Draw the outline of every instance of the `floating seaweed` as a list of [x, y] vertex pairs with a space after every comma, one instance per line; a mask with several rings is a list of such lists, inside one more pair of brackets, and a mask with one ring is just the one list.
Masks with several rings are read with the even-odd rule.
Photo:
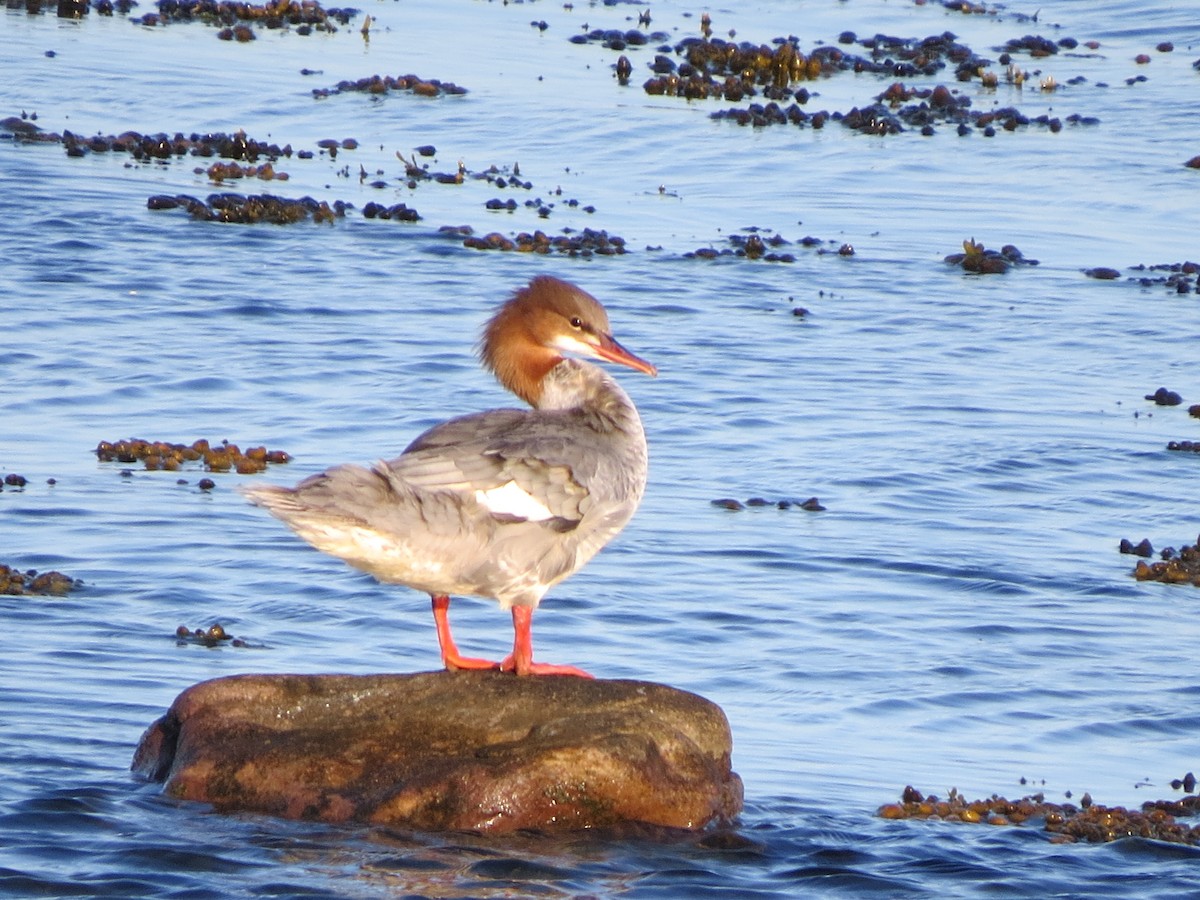
[[1147, 265], [1140, 264], [1129, 269], [1135, 274], [1130, 278], [1143, 287], [1162, 286], [1170, 292], [1179, 294], [1200, 293], [1200, 264], [1190, 261]]
[[88, 0], [7, 0], [8, 9], [23, 8], [27, 14], [32, 15], [54, 12], [59, 18], [74, 19], [81, 19], [94, 8], [99, 15], [112, 16], [116, 11], [125, 16], [137, 5], [136, 0], [91, 0], [90, 4]]
[[201, 628], [191, 629], [184, 625], [179, 625], [175, 632], [176, 646], [196, 645], [213, 648], [225, 645], [240, 648], [250, 648], [255, 646], [245, 639], [233, 636], [218, 622], [205, 629]]
[[71, 578], [58, 571], [39, 572], [33, 569], [22, 571], [15, 567], [0, 563], [0, 595], [24, 595], [31, 594], [57, 596], [62, 596], [82, 585], [82, 581]]
[[[733, 257], [770, 262], [791, 263], [795, 261], [795, 256], [789, 252], [781, 252], [780, 248], [793, 244], [777, 233], [764, 237], [759, 233], [762, 229], [751, 227], [748, 234], [732, 234], [727, 239], [728, 246], [718, 249], [712, 246], [704, 247], [685, 253], [684, 258], [713, 259], [725, 257]], [[818, 253], [828, 252], [822, 245], [827, 242], [811, 236], [807, 236], [796, 242], [806, 248], [818, 247]], [[844, 243], [836, 250], [840, 255], [849, 256], [854, 254], [853, 246]]]
[[[1181, 294], [1200, 293], [1200, 263], [1189, 261], [1148, 265], [1140, 264], [1129, 268], [1130, 275], [1126, 279], [1145, 288], [1162, 286], [1170, 293]], [[1101, 280], [1116, 280], [1121, 278], [1121, 271], [1115, 268], [1102, 266], [1082, 270], [1086, 277]]]
[[1183, 402], [1181, 395], [1177, 392], [1164, 387], [1159, 387], [1156, 391], [1150, 394], [1144, 395], [1144, 399], [1151, 401], [1160, 406], [1175, 406], [1179, 405]]
[[20, 490], [24, 488], [28, 483], [26, 477], [17, 473], [7, 473], [0, 481], [0, 491], [6, 486]]
[[896, 82], [876, 97], [875, 103], [842, 112], [821, 111], [808, 113], [796, 101], [786, 106], [776, 102], [724, 109], [710, 114], [713, 119], [729, 119], [743, 126], [761, 127], [790, 124], [799, 127], [822, 128], [831, 120], [864, 134], [881, 136], [899, 134], [913, 128], [927, 136], [934, 135], [936, 125], [952, 125], [961, 137], [977, 131], [987, 137], [995, 136], [997, 129], [1011, 132], [1023, 127], [1040, 126], [1054, 132], [1061, 131], [1065, 123], [1074, 126], [1098, 125], [1099, 119], [1072, 114], [1063, 119], [1046, 114], [1030, 117], [1011, 106], [983, 111], [972, 110], [970, 98], [953, 92], [942, 84], [930, 89], [910, 89], [900, 82]]
[[806, 103], [810, 96], [807, 88], [794, 86], [846, 72], [879, 74], [894, 77], [932, 77], [953, 62], [958, 80], [969, 80], [991, 64], [946, 33], [919, 39], [905, 39], [880, 35], [860, 40], [851, 32], [843, 32], [838, 41], [843, 45], [860, 43], [867, 53], [861, 56], [839, 47], [818, 46], [806, 54], [800, 50], [795, 38], [774, 38], [772, 46], [710, 38], [686, 38], [674, 46], [675, 54], [683, 59], [678, 64], [660, 52], [650, 66], [656, 75], [642, 85], [649, 94], [685, 97], [690, 100], [716, 98], [734, 102], [761, 95], [771, 101]]
[[131, 438], [112, 442], [100, 441], [95, 450], [99, 461], [127, 463], [142, 462], [147, 470], [177, 471], [190, 463], [201, 463], [206, 471], [215, 472], [235, 471], [239, 474], [252, 474], [264, 471], [268, 464], [285, 464], [292, 458], [282, 450], [269, 450], [264, 446], [251, 447], [243, 452], [238, 445], [227, 441], [215, 445], [202, 438], [189, 444]]
[[286, 181], [290, 177], [287, 172], [276, 171], [273, 165], [269, 162], [259, 166], [251, 165], [242, 165], [232, 162], [216, 162], [206, 168], [198, 167], [193, 171], [197, 174], [203, 174], [213, 181], [219, 183], [229, 180], [236, 180], [246, 178], [254, 178], [267, 181], [275, 180]]
[[[1200, 537], [1196, 544], [1186, 545], [1177, 550], [1172, 547], [1166, 547], [1159, 553], [1160, 559], [1149, 563], [1144, 559], [1139, 559], [1134, 568], [1133, 575], [1138, 581], [1157, 581], [1170, 584], [1191, 584], [1200, 588]], [[1148, 539], [1144, 539], [1136, 545], [1127, 540], [1121, 540], [1120, 552], [1129, 553], [1148, 558], [1153, 554], [1153, 549]], [[1187, 449], [1193, 452], [1200, 452], [1200, 443], [1187, 448], [1168, 446], [1168, 449]]]
[[236, 0], [157, 0], [158, 13], [149, 13], [133, 21], [137, 24], [151, 26], [198, 21], [210, 25], [223, 27], [218, 37], [243, 41], [253, 40], [254, 36], [244, 25], [237, 27], [241, 23], [251, 22], [269, 29], [293, 28], [297, 34], [307, 35], [315, 31], [336, 32], [338, 25], [346, 26], [359, 12], [351, 8], [323, 8], [317, 0], [279, 0], [259, 5]]
[[188, 155], [210, 158], [216, 157], [253, 163], [261, 157], [273, 162], [293, 154], [291, 145], [280, 146], [248, 137], [243, 130], [233, 133], [184, 134], [163, 132], [144, 134], [130, 130], [117, 135], [79, 135], [67, 130], [60, 133], [44, 130], [30, 118], [11, 116], [0, 121], [0, 136], [23, 143], [60, 143], [70, 157], [81, 157], [91, 153], [127, 153], [137, 161], [166, 161]]
[[1149, 539], [1143, 539], [1135, 545], [1131, 540], [1122, 538], [1119, 544], [1119, 552], [1123, 554], [1130, 554], [1148, 558], [1153, 555], [1153, 548]]
[[544, 254], [555, 253], [581, 257], [621, 255], [627, 252], [624, 238], [614, 235], [609, 235], [606, 231], [587, 228], [577, 232], [565, 228], [561, 235], [551, 236], [539, 230], [532, 233], [522, 232], [511, 238], [494, 231], [481, 237], [463, 233], [462, 229], [443, 229], [443, 233], [463, 237], [463, 246], [480, 250], [497, 250], [507, 252], [530, 252]]
[[1013, 801], [998, 795], [969, 801], [952, 788], [944, 800], [934, 795], [925, 796], [910, 785], [903, 790], [900, 802], [882, 805], [877, 812], [880, 817], [894, 820], [915, 819], [998, 826], [1018, 826], [1028, 822], [1041, 822], [1055, 844], [1082, 841], [1097, 843], [1109, 842], [1128, 837], [1139, 837], [1173, 843], [1193, 845], [1200, 844], [1200, 825], [1190, 826], [1177, 821], [1177, 817], [1190, 817], [1200, 814], [1200, 797], [1191, 796], [1178, 800], [1156, 800], [1143, 803], [1140, 810], [1096, 804], [1088, 794], [1084, 794], [1079, 804], [1047, 802], [1043, 793], [1032, 794]]
[[669, 34], [660, 31], [648, 34], [636, 29], [627, 30], [611, 29], [593, 29], [588, 32], [574, 35], [569, 38], [570, 43], [580, 44], [597, 43], [608, 49], [620, 52], [630, 48], [645, 46], [652, 42], [661, 44], [671, 39]]
[[360, 92], [378, 96], [387, 94], [394, 91], [408, 92], [418, 96], [433, 97], [448, 95], [465, 95], [468, 90], [451, 82], [444, 82], [437, 79], [428, 79], [412, 74], [397, 76], [382, 76], [377, 74], [353, 81], [347, 80], [339, 81], [335, 87], [313, 89], [312, 93], [314, 97], [321, 99], [347, 92]]
[[[718, 110], [711, 117], [757, 127], [788, 124], [819, 129], [831, 119], [865, 134], [890, 135], [913, 129], [930, 136], [938, 124], [954, 125], [961, 136], [978, 130], [986, 136], [1027, 126], [1041, 126], [1058, 133], [1066, 125], [1094, 125], [1098, 119], [1073, 114], [1064, 118], [1049, 115], [1027, 116], [1014, 107], [981, 111], [972, 110], [970, 98], [956, 95], [943, 85], [927, 89], [910, 89], [898, 81], [876, 98], [876, 103], [844, 111], [807, 113], [803, 108], [812, 97], [805, 83], [847, 72], [876, 74], [893, 78], [932, 78], [952, 65], [956, 81], [978, 80], [986, 87], [995, 87], [1000, 78], [988, 68], [993, 61], [974, 52], [948, 32], [919, 39], [907, 39], [878, 34], [861, 40], [852, 32], [842, 32], [837, 41], [843, 46], [818, 46], [805, 55], [794, 37], [772, 39], [772, 45], [714, 39], [708, 27], [703, 38], [686, 38], [673, 47], [680, 63], [660, 51], [649, 66], [654, 74], [642, 86], [648, 94], [697, 100], [718, 99], [733, 102], [763, 98], [744, 107]], [[1029, 75], [1011, 63], [1014, 51], [1047, 56], [1050, 48], [1078, 46], [1074, 39], [1064, 38], [1058, 44], [1027, 36], [1004, 48], [999, 61], [1008, 66], [1007, 81], [1020, 87]], [[615, 68], [622, 85], [632, 78], [632, 64], [623, 56]], [[1040, 85], [1047, 92], [1058, 85], [1050, 75]], [[860, 45], [862, 53], [853, 52], [849, 45]]]
[[743, 501], [733, 498], [720, 498], [710, 501], [711, 505], [731, 511], [739, 511], [749, 508], [764, 508], [769, 507], [784, 510], [794, 507], [808, 511], [823, 511], [827, 508], [822, 505], [817, 497], [813, 496], [805, 500], [784, 499], [772, 500], [761, 497], [753, 497]]
[[404, 202], [389, 207], [375, 202], [368, 202], [363, 209], [363, 217], [410, 222], [420, 221], [421, 217], [416, 209], [408, 207]]
[[1013, 245], [1004, 245], [1000, 251], [988, 250], [972, 238], [963, 242], [964, 253], [945, 256], [945, 262], [951, 265], [959, 266], [968, 272], [979, 274], [998, 274], [1006, 272], [1009, 267], [1015, 265], [1038, 265], [1038, 260], [1028, 259]]
[[253, 224], [261, 223], [276, 224], [292, 224], [310, 219], [316, 223], [332, 223], [335, 219], [344, 217], [346, 209], [352, 205], [337, 200], [332, 204], [306, 196], [301, 198], [285, 198], [267, 194], [247, 195], [232, 193], [218, 193], [203, 200], [187, 195], [154, 195], [147, 200], [147, 208], [153, 210], [169, 210], [181, 208], [198, 220], [226, 223]]

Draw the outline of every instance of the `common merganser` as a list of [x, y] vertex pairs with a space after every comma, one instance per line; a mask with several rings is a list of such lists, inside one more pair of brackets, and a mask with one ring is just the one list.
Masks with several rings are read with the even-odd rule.
[[[486, 324], [478, 351], [482, 362], [506, 388], [527, 402], [533, 409], [498, 409], [453, 418], [421, 434], [397, 458], [371, 466], [339, 465], [289, 487], [259, 486], [243, 491], [250, 501], [269, 510], [309, 543], [386, 583], [402, 584], [430, 594], [443, 664], [448, 669], [499, 669], [519, 674], [591, 675], [573, 666], [538, 663], [532, 660], [531, 617], [547, 590], [582, 567], [626, 525], [641, 501], [647, 476], [647, 447], [641, 420], [631, 399], [605, 370], [575, 357], [586, 357], [618, 363], [653, 376], [657, 368], [623, 348], [611, 335], [607, 313], [596, 299], [570, 282], [540, 275], [517, 291]], [[460, 655], [447, 620], [451, 594], [492, 598], [511, 611], [514, 630], [513, 650], [501, 663]]]

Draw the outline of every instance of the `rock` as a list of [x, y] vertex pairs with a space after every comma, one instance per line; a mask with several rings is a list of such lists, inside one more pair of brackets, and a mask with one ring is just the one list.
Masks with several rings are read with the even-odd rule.
[[524, 829], [563, 831], [633, 822], [693, 830], [735, 817], [742, 808], [742, 780], [730, 769], [731, 735], [721, 708], [699, 696], [655, 683], [561, 677], [517, 677], [497, 672], [441, 672], [404, 675], [242, 675], [203, 682], [185, 690], [141, 738], [131, 768], [147, 779], [163, 782], [172, 797], [211, 803], [221, 812], [246, 811], [333, 822], [354, 821], [428, 831], [457, 830], [503, 833]]

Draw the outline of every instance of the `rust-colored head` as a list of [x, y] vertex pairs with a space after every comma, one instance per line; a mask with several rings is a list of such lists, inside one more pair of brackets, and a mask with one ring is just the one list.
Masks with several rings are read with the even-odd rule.
[[584, 356], [622, 364], [652, 376], [657, 374], [656, 367], [624, 349], [611, 335], [607, 313], [594, 297], [572, 284], [552, 276], [541, 275], [514, 294], [486, 324], [480, 345], [480, 356], [483, 363], [506, 388], [536, 407], [541, 392], [541, 383], [546, 374], [567, 355]]

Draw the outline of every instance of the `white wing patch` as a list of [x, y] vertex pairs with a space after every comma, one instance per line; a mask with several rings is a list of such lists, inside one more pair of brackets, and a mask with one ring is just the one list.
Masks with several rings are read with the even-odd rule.
[[501, 486], [487, 490], [476, 490], [475, 500], [494, 515], [510, 516], [531, 521], [541, 521], [554, 518], [554, 513], [540, 500], [522, 488], [512, 480]]

